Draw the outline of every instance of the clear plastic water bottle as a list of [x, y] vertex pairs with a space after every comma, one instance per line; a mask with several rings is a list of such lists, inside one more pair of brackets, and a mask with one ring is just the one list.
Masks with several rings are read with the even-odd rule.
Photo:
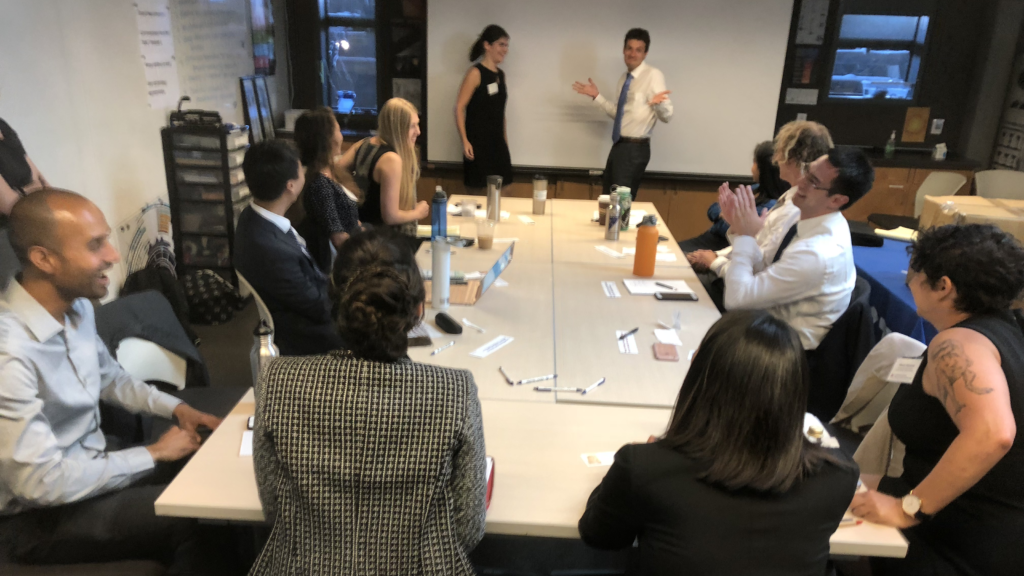
[[450, 298], [450, 266], [451, 248], [448, 242], [446, 218], [447, 210], [447, 196], [441, 187], [437, 185], [432, 203], [432, 220], [431, 251], [432, 255], [431, 306], [438, 311], [446, 310], [449, 306]]

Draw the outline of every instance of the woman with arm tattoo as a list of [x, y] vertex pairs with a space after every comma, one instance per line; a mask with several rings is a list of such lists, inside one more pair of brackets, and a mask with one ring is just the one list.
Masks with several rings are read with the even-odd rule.
[[851, 505], [853, 513], [871, 521], [901, 528], [910, 545], [906, 559], [874, 559], [873, 574], [939, 574], [1002, 575], [1019, 574], [1024, 564], [1024, 442], [1015, 442], [1017, 422], [1024, 417], [1024, 333], [1021, 320], [1009, 310], [1024, 288], [1024, 247], [1011, 236], [990, 225], [942, 226], [923, 232], [913, 246], [910, 266], [914, 275], [909, 284], [920, 314], [940, 331], [927, 350], [912, 384], [901, 387], [890, 406], [888, 416], [894, 434], [907, 445], [902, 477], [862, 478], [872, 489], [856, 495]]

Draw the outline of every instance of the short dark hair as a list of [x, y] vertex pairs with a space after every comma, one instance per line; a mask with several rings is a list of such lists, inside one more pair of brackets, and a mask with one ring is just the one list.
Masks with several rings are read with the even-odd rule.
[[798, 335], [788, 324], [764, 311], [737, 311], [728, 313], [712, 326], [702, 341], [683, 382], [665, 437], [658, 442], [685, 455], [696, 463], [699, 479], [732, 490], [745, 488], [763, 492], [785, 493], [799, 480], [815, 472], [824, 460], [843, 465], [842, 461], [807, 440], [804, 435], [803, 425], [810, 385], [807, 361]]
[[932, 287], [943, 277], [948, 277], [958, 292], [953, 306], [959, 311], [971, 315], [1009, 310], [1011, 305], [1024, 291], [1024, 246], [1014, 237], [994, 226], [981, 224], [955, 225], [951, 224], [919, 231], [917, 238], [908, 249], [910, 253], [910, 267], [913, 271], [923, 273]]
[[829, 196], [840, 194], [846, 196], [849, 200], [840, 210], [844, 210], [848, 208], [870, 191], [874, 182], [874, 169], [867, 157], [860, 149], [848, 146], [838, 146], [828, 151], [827, 155], [829, 163], [839, 172], [832, 182], [829, 192]]
[[644, 42], [645, 48], [645, 53], [649, 52], [650, 44], [650, 36], [647, 30], [640, 28], [632, 28], [626, 33], [624, 41], [624, 49], [630, 40], [639, 40]]
[[51, 250], [57, 250], [57, 225], [51, 205], [51, 200], [77, 201], [88, 202], [86, 198], [72, 191], [54, 188], [43, 188], [18, 200], [12, 208], [9, 220], [9, 236], [14, 253], [23, 267], [27, 267], [31, 264], [27, 254], [33, 246], [41, 246]]
[[419, 308], [426, 298], [424, 283], [408, 239], [389, 228], [377, 228], [351, 236], [341, 245], [334, 266], [334, 281], [338, 288], [337, 323], [340, 333], [348, 348], [357, 357], [384, 362], [394, 362], [406, 356], [408, 345], [408, 332], [420, 321]]
[[253, 144], [247, 151], [242, 165], [246, 183], [253, 197], [262, 201], [274, 201], [281, 197], [285, 190], [288, 182], [299, 177], [299, 157], [291, 144], [282, 140], [273, 139]]

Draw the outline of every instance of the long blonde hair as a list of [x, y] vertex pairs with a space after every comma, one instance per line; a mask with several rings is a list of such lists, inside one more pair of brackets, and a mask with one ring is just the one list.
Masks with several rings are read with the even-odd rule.
[[408, 140], [412, 117], [417, 111], [413, 104], [403, 98], [392, 98], [385, 103], [379, 112], [378, 121], [378, 139], [395, 149], [402, 161], [402, 173], [399, 202], [401, 210], [412, 210], [416, 202], [416, 184], [420, 174], [420, 167], [415, 148]]
[[776, 164], [783, 164], [793, 159], [802, 165], [808, 164], [827, 153], [834, 145], [831, 135], [826, 127], [816, 122], [810, 121], [791, 121], [780, 128], [774, 140], [775, 150], [773, 160]]

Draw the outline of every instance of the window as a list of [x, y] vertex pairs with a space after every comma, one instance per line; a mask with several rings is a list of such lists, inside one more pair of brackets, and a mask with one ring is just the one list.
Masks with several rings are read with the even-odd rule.
[[323, 37], [322, 58], [323, 102], [339, 114], [348, 117], [343, 125], [355, 127], [374, 125], [378, 107], [378, 82], [376, 16], [376, 0], [327, 0], [323, 3], [322, 30]]
[[916, 87], [920, 75], [921, 63], [925, 50], [930, 17], [925, 16], [846, 14], [841, 17], [829, 92], [829, 98], [860, 100], [914, 100]]

